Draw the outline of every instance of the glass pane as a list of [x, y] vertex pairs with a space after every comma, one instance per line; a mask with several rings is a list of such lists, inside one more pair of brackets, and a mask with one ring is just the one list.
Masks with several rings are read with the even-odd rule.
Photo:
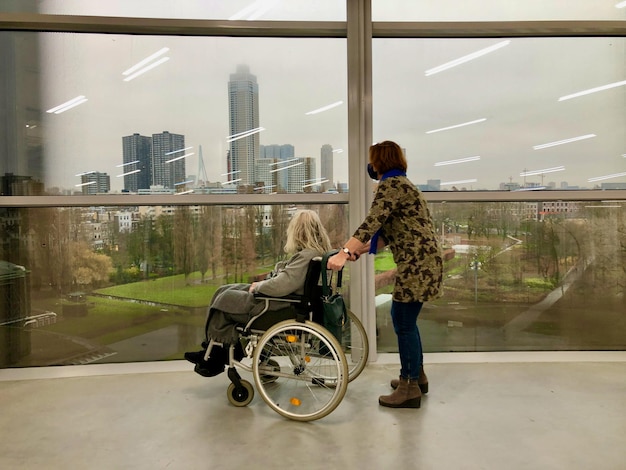
[[227, 0], [129, 0], [110, 2], [94, 0], [5, 0], [0, 5], [0, 12], [12, 11], [31, 12], [36, 11], [47, 14], [125, 17], [230, 20], [273, 20], [296, 21], [346, 21], [345, 1], [329, 0], [318, 0], [314, 2], [302, 0]]
[[[624, 320], [626, 280], [626, 204], [611, 202], [593, 204], [572, 202], [521, 203], [439, 203], [430, 205], [434, 220], [443, 236], [445, 250], [444, 294], [441, 299], [425, 304], [418, 321], [425, 352], [460, 351], [571, 350], [623, 350], [626, 346], [626, 324]], [[398, 351], [389, 313], [391, 285], [377, 291], [378, 350], [383, 351]], [[377, 277], [389, 279], [393, 263], [388, 252], [376, 256]]]
[[[181, 359], [184, 351], [197, 348], [203, 339], [206, 310], [215, 290], [223, 284], [250, 281], [271, 271], [277, 261], [285, 257], [286, 225], [296, 206], [252, 206], [238, 207], [198, 206], [143, 206], [139, 207], [45, 208], [1, 209], [0, 282], [0, 367], [13, 367]], [[347, 207], [343, 205], [307, 206], [318, 212], [334, 247], [347, 238]]]
[[14, 191], [53, 194], [141, 193], [222, 192], [249, 192], [305, 192], [335, 189], [336, 181], [347, 182], [347, 119], [345, 39], [298, 39], [154, 37], [1, 32], [0, 37], [4, 63], [0, 70], [0, 84], [11, 92], [1, 97], [8, 111], [0, 116], [0, 129], [8, 145], [0, 147], [0, 174], [11, 173]]
[[394, 140], [405, 148], [412, 181], [427, 190], [612, 189], [626, 189], [626, 60], [626, 38], [524, 38], [520, 39], [466, 39], [462, 40], [378, 39], [373, 43], [373, 62], [374, 140]]
[[543, 20], [622, 20], [626, 18], [626, 4], [620, 0], [527, 0], [523, 2], [515, 0], [485, 0], [470, 2], [462, 0], [448, 0], [444, 2], [436, 0], [425, 0], [417, 2], [412, 0], [372, 0], [372, 17], [374, 21], [520, 21]]
[[[567, 202], [519, 203], [437, 203], [430, 206], [435, 223], [443, 237], [444, 255], [444, 294], [442, 298], [425, 304], [418, 321], [425, 352], [535, 350], [623, 350], [626, 346], [626, 324], [624, 320], [626, 280], [626, 205], [623, 201], [598, 203]], [[389, 313], [392, 283], [377, 290], [378, 349], [384, 352], [398, 351]], [[376, 258], [377, 283], [393, 282], [393, 262], [389, 253], [384, 252]]]

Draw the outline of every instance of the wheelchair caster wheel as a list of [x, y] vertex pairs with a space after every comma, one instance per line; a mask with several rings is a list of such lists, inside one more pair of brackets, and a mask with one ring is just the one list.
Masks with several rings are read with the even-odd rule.
[[252, 400], [254, 396], [254, 390], [252, 385], [249, 381], [241, 380], [241, 387], [237, 388], [235, 384], [231, 383], [228, 388], [227, 392], [227, 396], [230, 403], [235, 406], [239, 407], [243, 407], [248, 405]]

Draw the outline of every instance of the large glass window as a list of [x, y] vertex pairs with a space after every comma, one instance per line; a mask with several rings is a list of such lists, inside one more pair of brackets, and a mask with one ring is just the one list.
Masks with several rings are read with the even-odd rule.
[[[286, 227], [292, 214], [302, 206], [203, 206], [56, 207], [42, 208], [0, 209], [0, 281], [0, 367], [56, 365], [90, 363], [147, 361], [182, 358], [183, 351], [197, 348], [203, 340], [207, 306], [220, 285], [263, 279], [273, 268], [276, 262], [285, 258]], [[347, 237], [347, 214], [346, 205], [305, 206], [318, 211], [335, 247]]]
[[[372, 77], [368, 72], [370, 60], [363, 2], [238, 1], [226, 2], [14, 0], [0, 6], [0, 97], [0, 367], [176, 359], [202, 339], [206, 307], [217, 286], [263, 276], [281, 255], [283, 226], [295, 206], [318, 209], [336, 247], [348, 238], [348, 205], [361, 212], [365, 195], [348, 186], [348, 158], [361, 175], [370, 140], [394, 139], [406, 150], [411, 180], [425, 191], [445, 252], [444, 297], [425, 306], [420, 318], [426, 351], [562, 350], [625, 349], [624, 338], [624, 204], [626, 184], [626, 42], [614, 20], [624, 18], [625, 2], [607, 1], [456, 2], [372, 1]], [[379, 351], [397, 350], [388, 312], [394, 265], [385, 250], [375, 258], [376, 318], [371, 303], [369, 263], [351, 264], [344, 274], [344, 297], [366, 301], [355, 306]], [[578, 37], [560, 37], [540, 20], [592, 20], [588, 38], [583, 21], [559, 22], [558, 33], [567, 36], [569, 26]], [[444, 40], [453, 21], [464, 21], [467, 37]], [[471, 21], [495, 22], [485, 35]], [[23, 28], [24, 17], [41, 21]], [[282, 20], [274, 31], [266, 20]], [[98, 23], [97, 15], [116, 17]], [[249, 20], [242, 26], [226, 20]]]
[[[429, 352], [535, 350], [623, 350], [626, 346], [626, 325], [624, 321], [626, 274], [626, 204], [613, 201], [593, 203], [556, 201], [540, 203], [431, 203], [430, 208], [444, 247], [444, 294], [438, 301], [425, 303], [419, 321], [425, 350]], [[396, 338], [390, 319], [393, 265], [390, 253], [382, 252], [376, 260], [378, 350], [397, 352]]]
[[422, 39], [375, 39], [373, 45], [373, 62], [374, 140], [394, 139], [405, 148], [409, 164], [408, 173], [415, 183], [428, 190], [626, 189], [626, 39], [610, 38]]
[[256, 193], [345, 191], [347, 176], [347, 124], [345, 39], [204, 38], [2, 32], [0, 39], [7, 49], [0, 77], [11, 91], [4, 126], [9, 147], [0, 150], [2, 173], [24, 181], [11, 195], [47, 194], [82, 195], [112, 193], [159, 194], [252, 192]]

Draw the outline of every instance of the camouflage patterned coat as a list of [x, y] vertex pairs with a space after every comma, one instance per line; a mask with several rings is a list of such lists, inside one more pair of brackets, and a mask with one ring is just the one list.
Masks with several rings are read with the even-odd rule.
[[442, 288], [442, 257], [430, 213], [422, 194], [406, 176], [396, 176], [380, 181], [369, 214], [353, 236], [364, 244], [380, 229], [380, 237], [390, 249], [397, 267], [393, 299], [399, 302], [430, 301], [440, 296]]

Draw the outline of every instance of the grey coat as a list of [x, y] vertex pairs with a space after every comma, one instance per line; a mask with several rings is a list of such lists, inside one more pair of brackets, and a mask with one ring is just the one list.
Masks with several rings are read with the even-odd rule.
[[[265, 302], [257, 299], [249, 292], [250, 284], [229, 284], [221, 287], [217, 290], [208, 309], [206, 328], [207, 338], [229, 344], [239, 339], [235, 328], [237, 324], [244, 324], [263, 310]], [[257, 283], [255, 293], [273, 297], [280, 297], [294, 293], [299, 294], [303, 293], [305, 277], [311, 259], [322, 254], [313, 250], [305, 249], [296, 253], [288, 260], [277, 263], [275, 267], [266, 280]], [[286, 304], [279, 302], [270, 302], [269, 310], [274, 311], [284, 308]]]

